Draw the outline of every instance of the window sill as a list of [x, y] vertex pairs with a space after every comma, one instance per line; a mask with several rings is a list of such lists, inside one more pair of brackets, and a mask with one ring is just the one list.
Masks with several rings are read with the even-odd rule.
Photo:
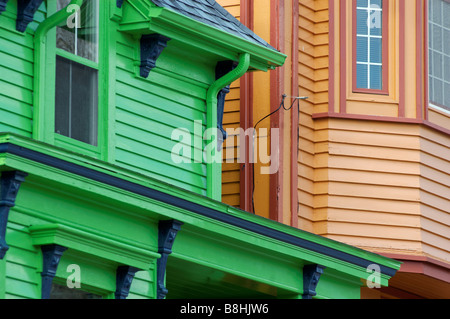
[[71, 138], [69, 138], [59, 134], [55, 134], [55, 146], [63, 148], [73, 152], [99, 159], [101, 155], [99, 147], [87, 144], [76, 140]]

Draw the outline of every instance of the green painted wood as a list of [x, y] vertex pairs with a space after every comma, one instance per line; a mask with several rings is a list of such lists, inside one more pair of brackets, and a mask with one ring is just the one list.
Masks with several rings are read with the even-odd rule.
[[31, 136], [32, 130], [31, 123], [31, 111], [33, 103], [33, 76], [34, 52], [33, 33], [39, 23], [45, 19], [46, 13], [45, 3], [41, 6], [35, 16], [35, 20], [23, 34], [15, 30], [16, 24], [17, 1], [9, 1], [6, 11], [0, 17], [0, 122], [0, 132], [13, 132], [27, 137]]

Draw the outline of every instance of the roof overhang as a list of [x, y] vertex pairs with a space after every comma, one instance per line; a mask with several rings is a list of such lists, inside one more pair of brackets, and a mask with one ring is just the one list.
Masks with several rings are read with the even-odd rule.
[[[193, 233], [217, 239], [223, 237], [225, 242], [238, 241], [237, 247], [247, 245], [252, 252], [260, 251], [265, 257], [275, 261], [288, 260], [293, 263], [314, 263], [354, 277], [368, 280], [372, 273], [367, 271], [374, 263], [380, 267], [381, 285], [388, 285], [388, 281], [399, 269], [401, 263], [392, 259], [310, 233], [264, 218], [251, 214], [200, 195], [183, 190], [149, 177], [138, 176], [122, 168], [74, 154], [52, 146], [9, 133], [1, 133], [0, 138], [0, 171], [9, 170], [23, 171], [33, 178], [50, 180], [45, 184], [68, 182], [65, 186], [71, 188], [82, 187], [83, 192], [90, 191], [97, 200], [101, 193], [114, 191], [116, 195], [108, 198], [117, 198], [117, 193], [122, 193], [128, 206], [135, 200], [140, 208], [150, 205], [160, 205], [159, 209], [146, 213], [157, 214], [151, 218], [160, 219], [173, 219], [181, 221], [186, 229], [193, 227]], [[72, 189], [74, 193], [81, 190]]]
[[287, 56], [275, 50], [263, 46], [206, 24], [166, 8], [157, 7], [151, 1], [143, 0], [126, 0], [121, 8], [115, 8], [114, 15], [119, 22], [119, 30], [123, 32], [139, 35], [158, 33], [168, 37], [174, 42], [190, 47], [194, 47], [208, 55], [213, 55], [220, 59], [237, 61], [240, 54], [245, 53], [249, 53], [251, 57], [250, 70], [259, 70], [266, 71], [283, 65]]

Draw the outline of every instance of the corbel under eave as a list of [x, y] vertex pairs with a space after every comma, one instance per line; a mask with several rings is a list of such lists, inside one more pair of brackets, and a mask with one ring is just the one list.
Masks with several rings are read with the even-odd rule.
[[165, 299], [168, 291], [165, 285], [165, 280], [167, 261], [168, 257], [172, 252], [172, 248], [176, 237], [178, 232], [183, 224], [182, 222], [174, 220], [168, 220], [164, 221], [160, 221], [158, 229], [158, 251], [161, 255], [157, 262], [157, 299]]
[[30, 23], [34, 20], [34, 16], [36, 12], [40, 6], [42, 4], [43, 0], [18, 0], [17, 9], [17, 16], [16, 27], [17, 31], [21, 32], [25, 32], [26, 29], [29, 24]]
[[310, 299], [317, 295], [316, 289], [319, 282], [320, 278], [324, 271], [325, 267], [320, 265], [314, 264], [309, 265], [305, 265], [303, 268], [303, 292], [302, 299]]
[[148, 77], [152, 69], [156, 68], [156, 62], [164, 50], [167, 46], [167, 44], [171, 39], [167, 37], [160, 34], [154, 33], [155, 34], [142, 35], [140, 41], [140, 52], [141, 56], [140, 61], [140, 76], [144, 78]]
[[6, 10], [6, 5], [7, 7], [8, 0], [0, 0], [0, 14]]
[[6, 171], [1, 173], [0, 182], [0, 260], [4, 258], [9, 248], [5, 238], [9, 214], [11, 208], [15, 206], [16, 199], [21, 185], [24, 182], [27, 175], [26, 173], [18, 171]]

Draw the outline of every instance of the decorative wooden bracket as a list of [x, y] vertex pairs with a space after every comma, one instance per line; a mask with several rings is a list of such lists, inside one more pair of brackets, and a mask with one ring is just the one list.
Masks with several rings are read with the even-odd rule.
[[140, 76], [146, 78], [149, 76], [150, 71], [156, 67], [156, 62], [162, 52], [167, 46], [167, 42], [172, 39], [159, 34], [151, 34], [149, 35], [143, 35], [140, 40], [141, 50]]
[[3, 259], [5, 255], [9, 248], [7, 244], [5, 239], [8, 220], [10, 209], [15, 206], [15, 203], [18, 192], [22, 182], [24, 182], [27, 174], [22, 172], [16, 171], [6, 171], [1, 173], [0, 184], [0, 259]]
[[121, 8], [123, 4], [124, 0], [116, 0], [116, 4], [118, 8]]
[[[230, 91], [230, 84], [224, 88], [218, 93], [217, 114], [217, 128], [223, 134], [219, 134], [218, 139], [218, 150], [221, 150], [224, 142], [228, 137], [227, 133], [223, 127], [223, 120], [224, 114], [225, 100], [227, 95]], [[216, 80], [217, 80], [224, 76], [233, 70], [237, 67], [238, 63], [233, 61], [220, 61], [216, 66]]]
[[326, 267], [319, 265], [314, 264], [312, 265], [307, 265], [303, 267], [303, 293], [302, 298], [305, 299], [312, 299], [312, 297], [316, 296], [316, 289], [319, 282], [320, 277], [323, 273]]
[[42, 294], [42, 299], [49, 299], [51, 291], [53, 279], [54, 279], [60, 260], [63, 254], [68, 248], [58, 245], [45, 245], [41, 247], [43, 255], [43, 270], [41, 274], [42, 280], [42, 286], [41, 290]]
[[141, 270], [139, 269], [134, 267], [128, 266], [120, 266], [117, 268], [116, 277], [116, 284], [115, 299], [125, 299], [128, 297], [131, 285], [136, 273], [137, 272]]
[[4, 10], [5, 12], [6, 8], [8, 0], [0, 0], [0, 15]]
[[16, 29], [20, 32], [25, 32], [26, 29], [29, 23], [33, 21], [34, 17], [34, 15], [40, 6], [42, 4], [43, 0], [18, 0], [18, 11], [17, 16]]
[[158, 245], [159, 247], [158, 251], [161, 255], [161, 258], [157, 262], [157, 299], [163, 299], [167, 296], [168, 291], [165, 286], [165, 278], [167, 262], [168, 256], [172, 253], [172, 249], [175, 238], [183, 223], [175, 220], [171, 220], [167, 221], [159, 221]]

